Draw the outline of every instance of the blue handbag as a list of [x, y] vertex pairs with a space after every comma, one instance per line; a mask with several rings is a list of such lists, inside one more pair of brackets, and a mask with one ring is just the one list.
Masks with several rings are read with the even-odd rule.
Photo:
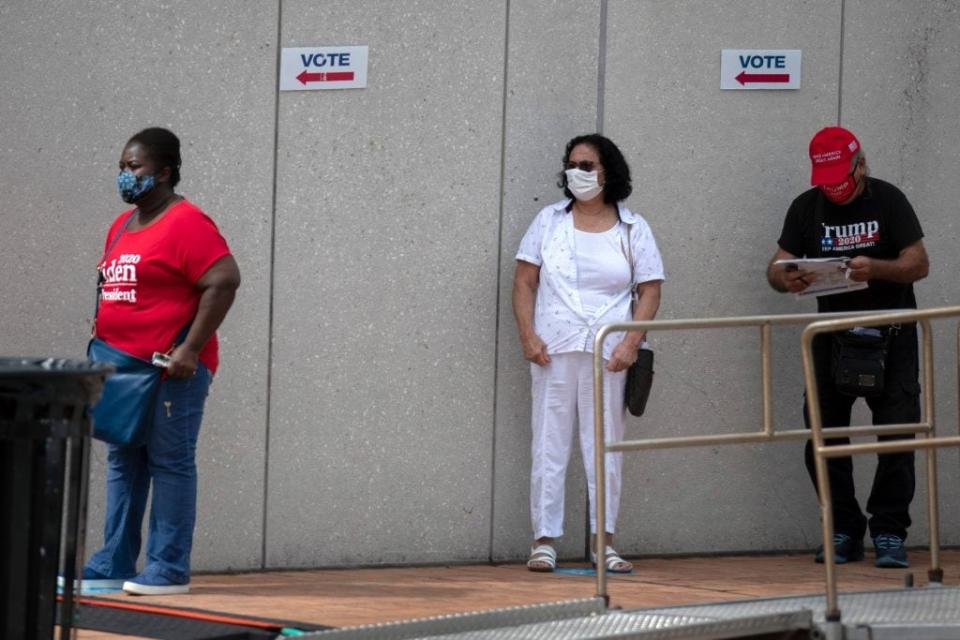
[[[116, 445], [131, 446], [140, 446], [146, 443], [153, 421], [157, 399], [164, 369], [116, 348], [96, 337], [96, 318], [99, 310], [100, 294], [104, 281], [103, 274], [98, 271], [98, 292], [94, 314], [93, 336], [88, 344], [87, 356], [90, 361], [114, 365], [115, 372], [106, 379], [102, 388], [100, 399], [91, 409], [93, 421], [93, 437]], [[104, 253], [104, 259], [130, 224], [137, 212], [135, 208], [114, 237]], [[180, 331], [175, 340], [174, 346], [184, 342], [192, 321]]]
[[92, 408], [94, 437], [111, 444], [127, 446], [141, 446], [146, 442], [152, 423], [163, 370], [146, 361], [115, 348], [98, 338], [92, 338], [88, 345], [87, 354], [89, 361], [112, 364], [116, 371], [105, 380], [100, 399]]

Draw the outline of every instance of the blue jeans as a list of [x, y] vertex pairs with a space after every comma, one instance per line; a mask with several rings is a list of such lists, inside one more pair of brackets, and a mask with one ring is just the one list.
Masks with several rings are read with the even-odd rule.
[[148, 529], [147, 554], [143, 575], [159, 576], [175, 584], [187, 584], [190, 579], [190, 558], [196, 513], [197, 477], [195, 453], [205, 401], [212, 378], [210, 371], [201, 363], [195, 376], [185, 379], [165, 379], [160, 385], [153, 427], [146, 444], [139, 447], [127, 447], [108, 444], [107, 500], [103, 547], [93, 555], [86, 566], [101, 574], [112, 578], [125, 579], [137, 576], [136, 565], [141, 547], [141, 528], [151, 481], [154, 485]]

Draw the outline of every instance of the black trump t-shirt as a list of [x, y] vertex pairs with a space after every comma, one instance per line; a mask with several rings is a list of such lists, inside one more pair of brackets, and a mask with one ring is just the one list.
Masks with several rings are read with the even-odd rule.
[[[923, 233], [915, 212], [904, 194], [896, 187], [882, 180], [868, 177], [863, 193], [854, 202], [844, 205], [836, 205], [824, 197], [818, 188], [812, 188], [795, 199], [789, 208], [778, 244], [784, 250], [798, 257], [848, 257], [863, 256], [887, 260], [896, 259], [904, 248], [922, 239]], [[818, 297], [818, 311], [824, 312], [857, 311], [884, 309], [917, 308], [912, 284], [870, 279], [868, 288], [846, 293]]]

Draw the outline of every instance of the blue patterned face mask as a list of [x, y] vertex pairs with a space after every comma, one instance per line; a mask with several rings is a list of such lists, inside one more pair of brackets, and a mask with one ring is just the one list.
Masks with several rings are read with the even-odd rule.
[[125, 203], [133, 203], [139, 200], [144, 195], [155, 187], [155, 177], [151, 175], [147, 175], [135, 176], [132, 172], [126, 171], [121, 171], [117, 177], [117, 185], [120, 197]]

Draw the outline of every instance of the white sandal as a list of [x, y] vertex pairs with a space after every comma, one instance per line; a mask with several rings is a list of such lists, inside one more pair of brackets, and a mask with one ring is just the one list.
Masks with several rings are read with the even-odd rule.
[[556, 567], [556, 551], [550, 544], [543, 544], [538, 546], [531, 548], [531, 553], [527, 563], [527, 567], [530, 571], [539, 572], [553, 572]]
[[[605, 549], [604, 565], [607, 572], [617, 574], [628, 574], [633, 572], [633, 564], [622, 558], [609, 544]], [[597, 566], [597, 558], [595, 552], [591, 551], [591, 557], [594, 568]]]

